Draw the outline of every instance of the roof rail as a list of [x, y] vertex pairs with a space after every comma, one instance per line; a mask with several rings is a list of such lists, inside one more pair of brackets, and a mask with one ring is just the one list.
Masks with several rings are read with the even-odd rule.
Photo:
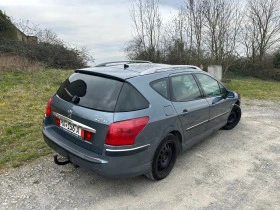
[[199, 67], [191, 65], [168, 65], [170, 66], [161, 67], [157, 67], [151, 68], [141, 72], [140, 75], [152, 74], [152, 73], [164, 71], [173, 70], [177, 70], [190, 68], [193, 69], [202, 71], [201, 70]]
[[130, 63], [153, 63], [149, 61], [139, 60], [125, 60], [123, 61], [119, 61], [107, 62], [96, 65], [95, 67], [104, 67], [108, 65], [109, 64], [111, 64], [112, 67], [114, 64], [117, 65], [120, 63], [127, 63], [125, 64]]

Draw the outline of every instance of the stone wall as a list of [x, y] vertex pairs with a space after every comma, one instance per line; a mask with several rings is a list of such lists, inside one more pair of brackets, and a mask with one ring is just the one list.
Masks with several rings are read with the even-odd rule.
[[17, 34], [17, 40], [27, 43], [32, 44], [37, 44], [38, 42], [38, 38], [35, 36], [28, 36], [26, 35], [16, 27], [14, 26], [16, 30]]
[[218, 65], [212, 65], [208, 66], [208, 73], [216, 79], [221, 81], [222, 79], [222, 66]]

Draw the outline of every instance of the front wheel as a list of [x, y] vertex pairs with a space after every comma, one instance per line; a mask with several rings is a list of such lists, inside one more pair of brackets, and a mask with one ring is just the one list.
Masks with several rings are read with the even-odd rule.
[[162, 141], [158, 147], [154, 155], [152, 162], [152, 167], [151, 171], [146, 174], [145, 175], [149, 178], [155, 180], [159, 180], [163, 179], [168, 176], [172, 169], [176, 161], [178, 152], [178, 145], [177, 147], [178, 142], [177, 137], [172, 134], [168, 134]]
[[241, 118], [241, 110], [240, 108], [236, 103], [233, 107], [231, 112], [228, 118], [227, 123], [223, 128], [225, 130], [229, 130], [234, 128], [239, 122]]

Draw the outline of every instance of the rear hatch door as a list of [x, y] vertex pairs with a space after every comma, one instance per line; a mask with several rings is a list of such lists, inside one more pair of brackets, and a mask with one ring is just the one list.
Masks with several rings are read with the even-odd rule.
[[[74, 73], [64, 82], [58, 90], [56, 95], [53, 98], [51, 107], [53, 115], [53, 122], [56, 124], [55, 129], [63, 135], [70, 141], [74, 142], [76, 144], [99, 154], [102, 154], [103, 149], [108, 127], [113, 121], [115, 108], [118, 97], [123, 85], [123, 81], [119, 79], [81, 73]], [[90, 140], [85, 140], [86, 131], [91, 132]], [[56, 119], [60, 119], [60, 122]]]

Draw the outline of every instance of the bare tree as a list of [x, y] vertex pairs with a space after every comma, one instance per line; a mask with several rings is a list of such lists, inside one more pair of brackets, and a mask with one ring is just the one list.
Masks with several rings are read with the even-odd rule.
[[201, 63], [202, 55], [202, 46], [203, 24], [205, 20], [205, 17], [203, 16], [204, 4], [203, 0], [195, 0], [197, 1], [191, 0], [185, 0], [183, 7], [184, 13], [187, 20], [185, 27], [187, 34], [189, 45], [189, 49], [191, 53], [194, 49], [196, 53], [195, 54], [194, 62], [198, 65]]
[[203, 3], [204, 7], [203, 12], [205, 19], [204, 25], [205, 29], [203, 42], [204, 42], [211, 56], [212, 62], [223, 66], [225, 73], [228, 69], [228, 68], [232, 63], [236, 54], [237, 44], [237, 39], [241, 30], [241, 26], [240, 23], [243, 17], [239, 5], [239, 1], [219, 0], [204, 0]]
[[251, 57], [254, 64], [257, 61], [263, 61], [265, 54], [274, 46], [280, 42], [280, 0], [248, 0], [246, 9], [247, 11], [245, 30], [244, 37], [244, 45], [246, 50], [247, 56]]
[[55, 45], [62, 45], [67, 44], [61, 39], [60, 39], [56, 33], [49, 29], [41, 29], [39, 30], [38, 30], [35, 36], [36, 36], [38, 37], [38, 41], [41, 42], [49, 43]]
[[15, 26], [26, 35], [31, 36], [35, 36], [38, 38], [38, 42], [43, 42], [51, 44], [56, 44], [61, 45], [65, 44], [62, 39], [60, 39], [56, 33], [49, 29], [43, 29], [38, 26], [40, 25], [35, 24], [28, 20], [25, 20], [12, 18], [12, 21]]
[[20, 19], [11, 18], [11, 20], [16, 27], [25, 34], [29, 36], [36, 36], [36, 35], [41, 29], [40, 30], [39, 25], [37, 25], [28, 20], [24, 20]]
[[[129, 43], [125, 50], [129, 58], [130, 57], [135, 57], [135, 53], [140, 52], [145, 59], [153, 60], [157, 60], [157, 52], [160, 47], [160, 36], [161, 26], [162, 22], [159, 9], [159, 0], [134, 0], [130, 12], [131, 18], [133, 22], [135, 30], [135, 34], [133, 39]], [[132, 49], [135, 52], [131, 52]]]
[[186, 36], [185, 31], [185, 27], [186, 21], [183, 10], [181, 8], [176, 16], [172, 19], [168, 25], [165, 25], [164, 29], [164, 35], [163, 33], [162, 38], [164, 41], [163, 45], [164, 51], [163, 49], [164, 53], [163, 52], [161, 53], [165, 55], [165, 62], [173, 64], [184, 64], [188, 62], [189, 58], [187, 54], [186, 49], [187, 43], [185, 37]]

